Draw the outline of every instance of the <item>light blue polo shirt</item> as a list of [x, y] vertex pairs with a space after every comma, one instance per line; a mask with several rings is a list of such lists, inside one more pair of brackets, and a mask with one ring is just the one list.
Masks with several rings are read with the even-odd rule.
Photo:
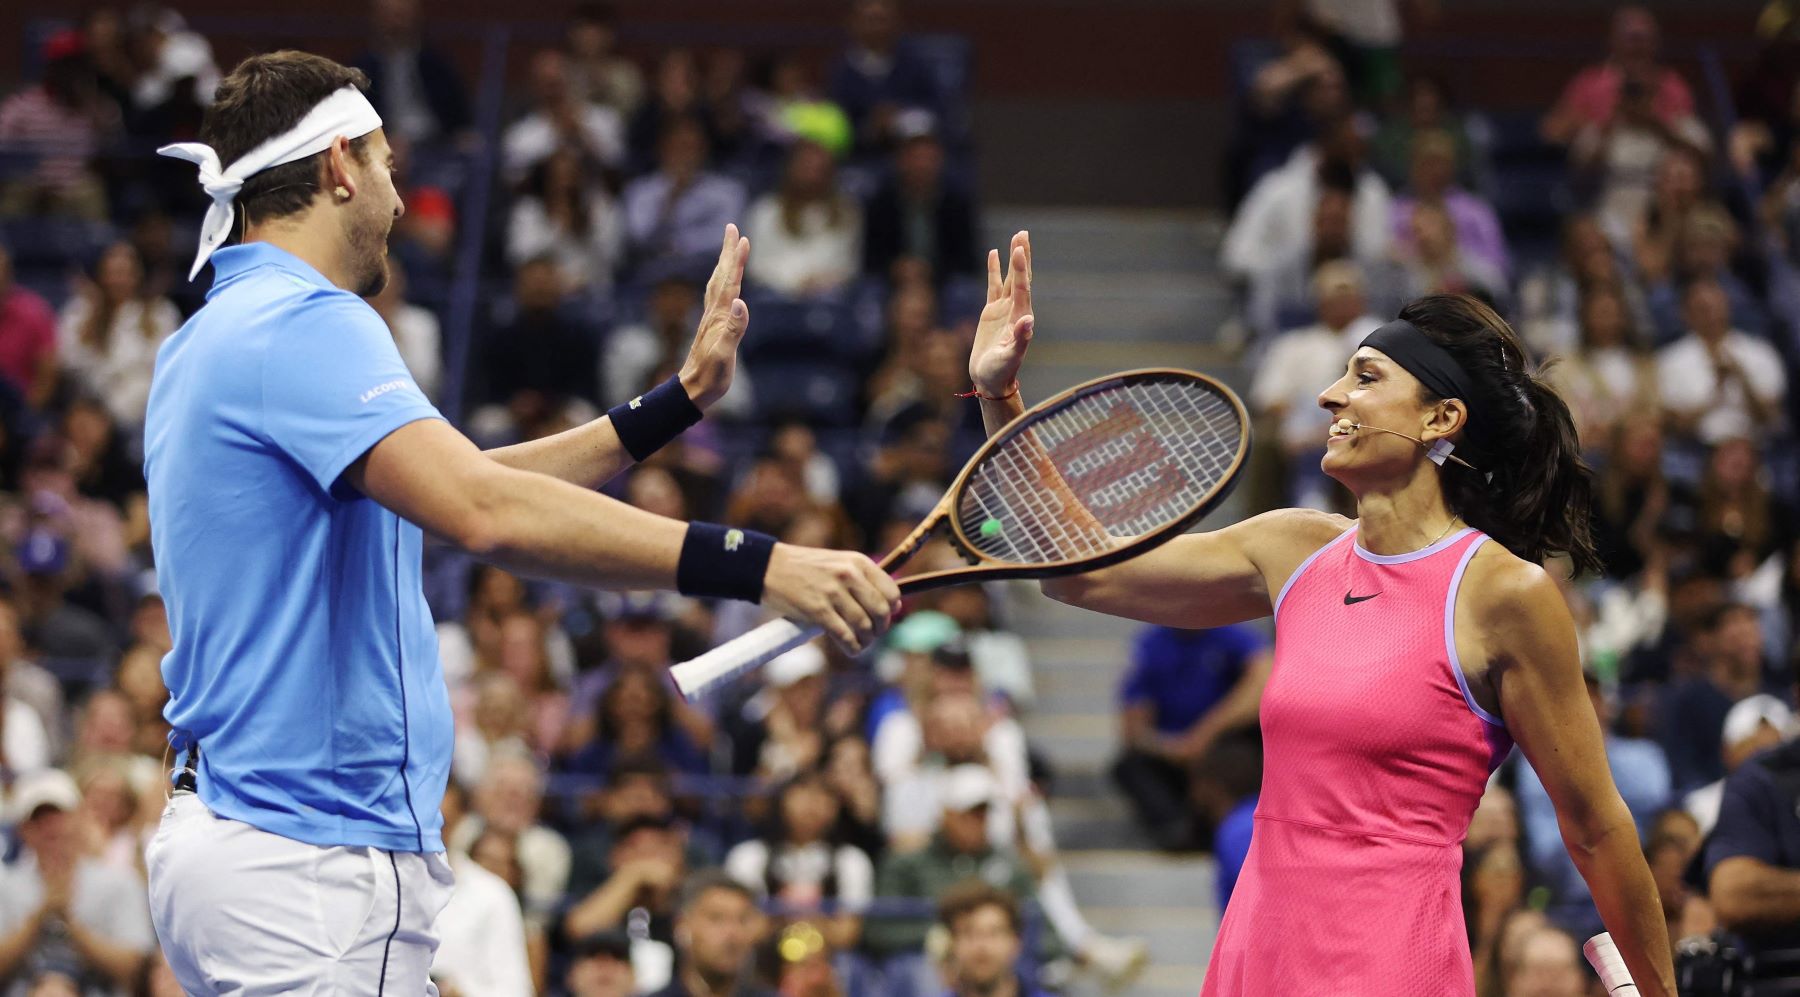
[[442, 851], [440, 803], [453, 755], [452, 717], [421, 577], [422, 531], [338, 480], [343, 471], [386, 435], [415, 420], [441, 418], [411, 378], [381, 317], [298, 258], [265, 243], [250, 243], [214, 253], [215, 280], [204, 306], [160, 348], [148, 405], [145, 462], [156, 569], [175, 644], [161, 667], [171, 697], [165, 711], [178, 751], [190, 736], [200, 744], [199, 795], [212, 811], [282, 836], [324, 846], [371, 846], [394, 851]]

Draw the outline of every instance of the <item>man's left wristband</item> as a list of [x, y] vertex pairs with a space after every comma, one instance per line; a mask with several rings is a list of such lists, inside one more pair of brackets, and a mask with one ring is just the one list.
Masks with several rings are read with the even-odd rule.
[[758, 532], [703, 522], [691, 522], [688, 528], [678, 561], [676, 580], [676, 588], [682, 595], [733, 599], [756, 603], [762, 600], [765, 575], [777, 540], [772, 536]]
[[634, 460], [641, 462], [701, 420], [703, 414], [689, 397], [678, 376], [674, 376], [643, 395], [608, 410], [608, 416], [624, 447]]

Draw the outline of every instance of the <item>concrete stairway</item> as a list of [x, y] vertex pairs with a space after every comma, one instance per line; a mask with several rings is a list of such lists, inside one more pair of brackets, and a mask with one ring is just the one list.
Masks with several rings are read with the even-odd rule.
[[[1025, 726], [1034, 746], [1048, 756], [1058, 773], [1051, 808], [1065, 863], [1085, 915], [1103, 933], [1144, 937], [1151, 945], [1151, 965], [1129, 993], [1146, 997], [1193, 997], [1198, 991], [1217, 924], [1211, 861], [1201, 857], [1170, 858], [1151, 849], [1105, 774], [1116, 748], [1115, 694], [1137, 624], [1055, 604], [1023, 582], [1010, 589], [1011, 624], [1029, 641], [1039, 699]], [[989, 211], [987, 245], [1001, 247], [1021, 227], [1032, 232], [1038, 331], [1022, 381], [1028, 400], [1113, 371], [1143, 366], [1174, 366], [1205, 370], [1242, 390], [1247, 378], [1218, 344], [1220, 329], [1231, 308], [1230, 291], [1215, 267], [1219, 225], [1203, 216], [1121, 210], [1019, 208]], [[1230, 508], [1207, 521], [1211, 529], [1238, 517]], [[1076, 993], [1097, 993], [1092, 983], [1082, 982]]]

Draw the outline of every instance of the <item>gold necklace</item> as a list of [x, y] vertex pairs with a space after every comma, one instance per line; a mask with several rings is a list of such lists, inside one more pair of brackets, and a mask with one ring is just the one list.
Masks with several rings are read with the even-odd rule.
[[1453, 516], [1450, 522], [1443, 531], [1432, 541], [1426, 545], [1427, 548], [1431, 547], [1444, 538], [1456, 524], [1460, 518], [1459, 516]]

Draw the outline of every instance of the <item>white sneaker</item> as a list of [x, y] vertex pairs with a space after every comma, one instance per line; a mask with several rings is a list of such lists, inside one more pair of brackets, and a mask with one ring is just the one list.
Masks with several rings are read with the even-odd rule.
[[1115, 992], [1127, 986], [1139, 976], [1147, 965], [1149, 956], [1148, 945], [1144, 940], [1136, 938], [1116, 938], [1095, 933], [1088, 941], [1080, 955], [1084, 966], [1095, 973], [1109, 990]]

